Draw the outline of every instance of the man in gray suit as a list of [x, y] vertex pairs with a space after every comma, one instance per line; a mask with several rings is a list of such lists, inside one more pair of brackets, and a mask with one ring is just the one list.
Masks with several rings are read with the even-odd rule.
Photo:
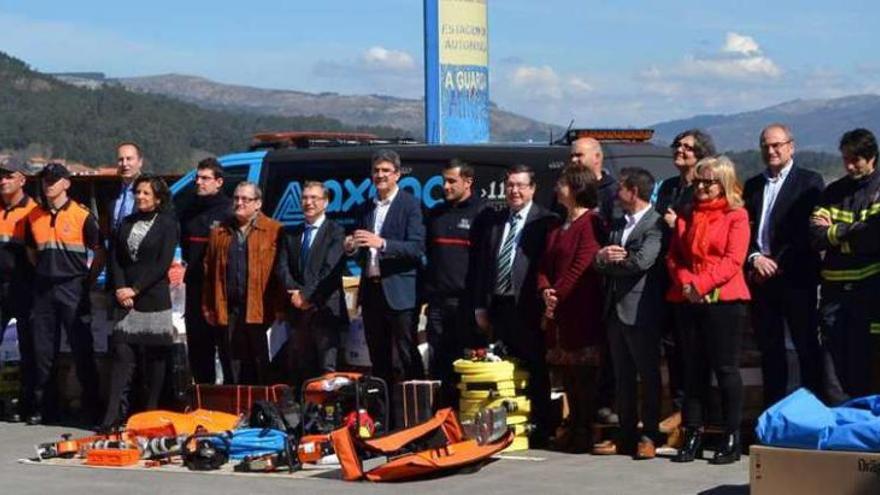
[[[608, 245], [599, 251], [595, 261], [597, 270], [606, 276], [606, 294], [605, 315], [616, 380], [617, 409], [620, 419], [620, 436], [616, 444], [597, 445], [598, 453], [623, 453], [632, 455], [635, 460], [655, 457], [654, 442], [658, 440], [660, 404], [660, 334], [658, 322], [660, 314], [663, 288], [658, 279], [663, 267], [658, 257], [662, 243], [661, 217], [652, 207], [649, 201], [654, 187], [654, 179], [648, 171], [638, 168], [622, 169], [618, 199], [625, 215], [613, 222]], [[640, 436], [637, 427], [638, 421], [637, 402], [637, 375], [641, 377], [644, 390], [642, 414], [643, 429]]]

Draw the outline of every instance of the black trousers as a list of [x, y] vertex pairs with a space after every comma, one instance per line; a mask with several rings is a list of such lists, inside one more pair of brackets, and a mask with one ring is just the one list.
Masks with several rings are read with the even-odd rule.
[[[89, 293], [85, 285], [85, 276], [62, 280], [39, 279], [35, 280], [32, 319], [32, 328], [35, 358], [34, 387], [34, 407], [48, 419], [56, 419], [59, 414], [56, 392], [53, 381], [56, 371], [56, 362], [60, 347], [60, 335], [63, 327], [74, 358], [77, 377], [82, 388], [81, 404], [87, 416], [96, 413], [99, 407], [98, 376], [94, 356]], [[97, 418], [83, 418], [92, 420]]]
[[[156, 345], [152, 346], [133, 344], [122, 341], [114, 341], [112, 345], [113, 359], [107, 408], [101, 425], [108, 427], [120, 425], [137, 408], [143, 410], [154, 410], [158, 408], [161, 394], [163, 390], [171, 347], [167, 345]], [[136, 374], [141, 378], [136, 381], [140, 386], [134, 395], [132, 392], [132, 384]]]
[[214, 384], [216, 380], [215, 358], [224, 330], [206, 323], [201, 308], [202, 286], [195, 284], [189, 284], [186, 288], [186, 309], [184, 317], [186, 328], [187, 354], [192, 375], [195, 383], [206, 384]]
[[682, 411], [684, 400], [684, 367], [680, 332], [675, 321], [675, 304], [664, 302], [664, 307], [661, 318], [661, 345], [662, 353], [666, 363], [668, 375], [668, 390], [674, 411]]
[[336, 371], [338, 360], [338, 351], [340, 343], [340, 333], [347, 326], [345, 321], [332, 315], [326, 309], [303, 312], [296, 311], [292, 316], [289, 321], [292, 334], [287, 344], [287, 367], [293, 375], [291, 381], [298, 389], [305, 380], [317, 377], [325, 373]]
[[16, 324], [20, 359], [19, 363], [21, 379], [19, 393], [19, 415], [29, 415], [33, 406], [34, 355], [33, 340], [31, 326], [32, 289], [22, 282], [0, 282], [0, 344], [2, 344], [6, 328], [12, 318], [16, 319]]
[[462, 356], [465, 348], [486, 347], [485, 339], [477, 335], [473, 309], [456, 296], [436, 296], [429, 301], [427, 309], [427, 338], [430, 349], [429, 372], [432, 379], [441, 380], [440, 407], [456, 407], [458, 398], [457, 378], [453, 368], [453, 362]]
[[[798, 285], [777, 277], [760, 284], [751, 284], [751, 320], [757, 343], [760, 350], [763, 381], [764, 407], [768, 407], [801, 386], [806, 387], [816, 394], [821, 394], [821, 355], [819, 346], [817, 312], [817, 293], [815, 284]], [[785, 335], [786, 327], [795, 349], [793, 357], [786, 348]]]
[[535, 439], [544, 440], [550, 433], [550, 383], [548, 367], [546, 361], [546, 346], [539, 322], [525, 314], [517, 305], [513, 297], [493, 297], [489, 310], [489, 316], [495, 338], [503, 342], [512, 356], [520, 360], [529, 372], [529, 381], [526, 394], [531, 402], [531, 419], [536, 428], [534, 435]]
[[266, 334], [270, 324], [249, 324], [245, 322], [245, 308], [241, 306], [230, 306], [228, 310], [228, 324], [219, 345], [219, 355], [224, 376], [224, 384], [231, 385], [267, 385], [269, 381], [270, 365], [268, 344]]
[[370, 279], [362, 285], [363, 292], [361, 296], [362, 312], [365, 333], [374, 375], [385, 380], [389, 387], [400, 381], [424, 378], [424, 367], [417, 346], [417, 328], [414, 309], [394, 310], [389, 307], [380, 281]]
[[871, 334], [872, 323], [876, 329], [880, 321], [877, 296], [880, 290], [880, 280], [872, 280], [854, 284], [832, 284], [823, 285], [819, 312], [821, 337], [822, 341], [825, 367], [823, 377], [824, 399], [831, 405], [836, 405], [849, 399], [876, 393], [872, 380], [873, 344]]
[[621, 323], [615, 312], [608, 321], [608, 339], [612, 356], [616, 379], [617, 410], [620, 420], [621, 443], [625, 446], [634, 446], [638, 439], [638, 386], [640, 377], [643, 389], [642, 413], [641, 418], [643, 424], [642, 433], [653, 441], [659, 441], [660, 398], [661, 388], [660, 363], [660, 328], [656, 325], [634, 326]]
[[729, 432], [740, 431], [743, 402], [743, 386], [739, 368], [739, 363], [742, 335], [747, 319], [747, 305], [743, 302], [722, 302], [710, 304], [677, 304], [676, 320], [680, 327], [682, 340], [685, 371], [685, 399], [683, 411], [683, 425], [692, 428], [698, 428], [704, 425], [703, 410], [709, 405], [710, 371], [714, 373], [720, 389], [723, 427]]

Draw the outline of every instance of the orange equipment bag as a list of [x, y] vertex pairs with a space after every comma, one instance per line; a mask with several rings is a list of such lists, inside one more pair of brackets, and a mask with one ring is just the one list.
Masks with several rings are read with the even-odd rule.
[[[193, 435], [200, 426], [208, 433], [222, 432], [234, 429], [238, 424], [240, 420], [239, 416], [222, 412], [200, 409], [186, 413], [179, 413], [162, 410], [149, 411], [135, 414], [130, 417], [126, 425], [126, 431], [135, 432], [137, 436], [149, 437], [158, 436], [170, 436]], [[148, 434], [156, 431], [155, 435]]]
[[[416, 426], [381, 437], [365, 439], [353, 435], [350, 428], [342, 428], [331, 433], [331, 438], [342, 469], [343, 479], [350, 481], [365, 479], [372, 481], [395, 481], [423, 477], [478, 464], [508, 447], [513, 442], [514, 436], [512, 430], [493, 442], [481, 446], [475, 439], [465, 439], [463, 430], [451, 407], [437, 411], [433, 418]], [[379, 463], [374, 467], [365, 467], [369, 464]]]

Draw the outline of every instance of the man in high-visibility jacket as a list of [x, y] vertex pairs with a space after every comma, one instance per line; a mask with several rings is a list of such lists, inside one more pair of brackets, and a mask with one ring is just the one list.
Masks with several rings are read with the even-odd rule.
[[[34, 295], [32, 318], [35, 358], [35, 371], [34, 388], [35, 410], [27, 419], [28, 424], [36, 424], [57, 419], [59, 413], [55, 391], [51, 385], [60, 344], [60, 331], [64, 328], [75, 361], [77, 377], [82, 388], [81, 403], [82, 419], [92, 424], [100, 407], [98, 400], [98, 378], [93, 351], [89, 291], [104, 263], [105, 256], [96, 219], [89, 210], [69, 198], [67, 192], [70, 186], [70, 173], [62, 164], [50, 163], [39, 173], [47, 205], [33, 209], [28, 216], [27, 231], [29, 255], [35, 266]], [[89, 250], [95, 254], [90, 267], [88, 262]]]
[[875, 136], [867, 129], [855, 129], [843, 134], [839, 147], [847, 173], [844, 177], [830, 184], [823, 193], [811, 219], [811, 235], [814, 247], [824, 252], [821, 273], [820, 334], [825, 353], [823, 383], [824, 399], [832, 404], [873, 393], [871, 381], [872, 333], [880, 333], [880, 313], [876, 299], [880, 286], [880, 174], [876, 170], [878, 147]]
[[25, 246], [25, 227], [27, 214], [37, 205], [24, 191], [26, 167], [22, 162], [9, 158], [0, 164], [0, 236], [0, 343], [2, 343], [4, 332], [11, 319], [16, 319], [17, 335], [20, 359], [20, 384], [19, 407], [16, 416], [11, 415], [6, 419], [13, 419], [30, 414], [32, 405], [33, 353], [32, 337], [30, 332], [31, 284], [33, 277], [32, 267], [27, 261]]

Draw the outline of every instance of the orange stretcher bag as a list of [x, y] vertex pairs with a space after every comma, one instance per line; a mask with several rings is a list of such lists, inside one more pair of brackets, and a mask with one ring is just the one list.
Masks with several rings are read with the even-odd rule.
[[451, 408], [440, 409], [430, 420], [413, 427], [384, 436], [370, 439], [362, 439], [353, 434], [350, 428], [342, 428], [331, 433], [331, 439], [342, 469], [343, 479], [350, 481], [365, 479], [372, 481], [396, 481], [435, 475], [480, 463], [503, 450], [513, 442], [514, 436], [512, 431], [508, 431], [494, 442], [481, 445], [474, 439], [466, 439], [461, 426]]
[[125, 430], [138, 432], [138, 436], [152, 437], [152, 435], [142, 433], [153, 431], [165, 433], [157, 436], [168, 436], [168, 428], [173, 429], [170, 436], [187, 435], [193, 435], [200, 426], [208, 433], [221, 432], [234, 429], [240, 421], [239, 416], [222, 412], [202, 409], [198, 409], [187, 413], [179, 413], [162, 410], [149, 411], [135, 414], [128, 419]]

